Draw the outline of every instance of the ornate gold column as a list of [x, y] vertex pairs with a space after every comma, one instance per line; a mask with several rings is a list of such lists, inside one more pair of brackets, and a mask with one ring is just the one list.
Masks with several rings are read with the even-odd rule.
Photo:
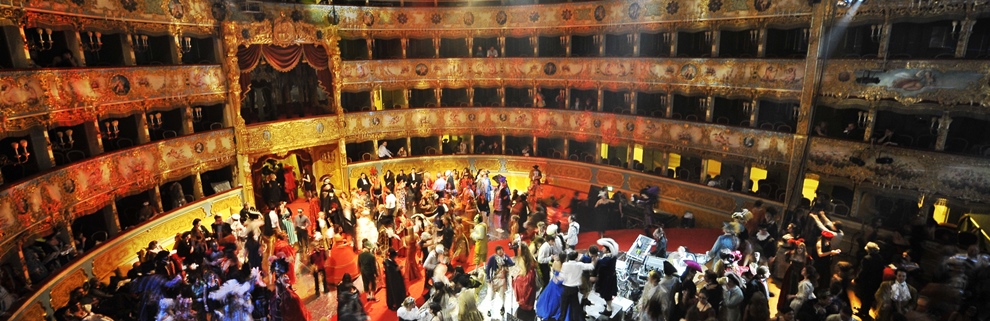
[[742, 183], [742, 190], [739, 192], [748, 192], [751, 188], [750, 183], [750, 179], [752, 167], [752, 165], [748, 163], [744, 165], [742, 177], [740, 178]]
[[405, 59], [407, 58], [407, 52], [408, 42], [408, 38], [404, 37], [402, 37], [401, 39], [400, 37], [400, 42], [402, 54], [402, 58]]
[[862, 189], [861, 185], [857, 184], [853, 187], [854, 192], [853, 199], [849, 205], [850, 209], [850, 217], [859, 217], [859, 211], [863, 196], [864, 193]]
[[533, 49], [533, 57], [539, 57], [539, 36], [537, 35], [532, 35], [529, 40], [530, 44]]
[[720, 44], [720, 40], [721, 32], [716, 28], [718, 27], [713, 27], [714, 30], [708, 31], [707, 36], [709, 42], [711, 46], [711, 57], [719, 57]]
[[433, 36], [432, 40], [434, 47], [435, 51], [435, 55], [434, 58], [440, 58], [440, 48], [442, 43], [440, 35], [437, 33]]
[[64, 33], [66, 36], [67, 50], [71, 52], [78, 62], [80, 67], [87, 66], [85, 55], [82, 51], [81, 42], [81, 36], [79, 31], [73, 32], [69, 31]]
[[628, 104], [629, 102], [630, 114], [632, 115], [636, 115], [637, 111], [637, 94], [636, 90], [626, 94], [627, 102]]
[[595, 164], [600, 164], [602, 163], [601, 158], [602, 146], [601, 142], [595, 142], [595, 156], [594, 161], [595, 159]]
[[25, 236], [19, 236], [16, 244], [18, 258], [17, 262], [12, 262], [14, 268], [20, 268], [12, 272], [17, 273], [21, 273], [20, 277], [21, 276], [25, 282], [25, 286], [29, 288], [32, 287], [32, 282], [27, 268], [25, 264], [26, 260], [24, 255], [23, 248], [27, 242], [27, 237], [25, 232]]
[[701, 173], [699, 173], [699, 183], [706, 185], [706, 178], [708, 171], [708, 167], [707, 169], [709, 159], [706, 158], [702, 158], [701, 162]]
[[[497, 39], [498, 45], [499, 47], [500, 57], [505, 57], [505, 37], [504, 35], [500, 35]], [[504, 105], [504, 100], [503, 102], [503, 107]]]
[[436, 105], [437, 107], [441, 107], [443, 90], [441, 87], [433, 88], [434, 92], [435, 99]]
[[474, 107], [475, 89], [472, 87], [467, 87], [466, 89], [468, 97], [468, 102], [469, 106]]
[[[533, 156], [537, 155], [538, 145], [538, 138], [535, 136], [532, 137], [532, 142], [531, 147], [532, 145], [531, 154]], [[543, 155], [542, 157], [548, 157], [544, 155]]]
[[605, 48], [606, 44], [606, 35], [603, 33], [599, 33], [594, 35], [594, 39], [596, 43], [598, 46], [598, 53], [599, 57], [604, 57], [606, 52]]
[[[156, 185], [153, 190], [152, 192], [151, 199], [151, 203], [156, 206], [157, 212], [160, 213], [164, 212], [163, 204], [162, 201], [161, 197], [160, 186]], [[253, 200], [253, 196], [251, 199]]]
[[640, 49], [640, 35], [638, 31], [634, 31], [634, 33], [627, 35], [633, 47], [633, 54], [632, 52], [633, 57], [639, 57]]
[[182, 114], [183, 135], [188, 135], [194, 133], [193, 120], [193, 109], [191, 105], [186, 105]]
[[91, 122], [88, 122], [85, 124], [86, 136], [89, 141], [90, 151], [91, 155], [97, 155], [102, 154], [105, 150], [102, 140], [102, 134], [99, 123], [99, 119], [95, 119]]
[[438, 154], [443, 155], [443, 148], [444, 146], [443, 141], [443, 137], [441, 136], [439, 136], [437, 141], [439, 146], [438, 149]]
[[668, 91], [665, 97], [665, 101], [663, 102], [665, 106], [665, 118], [672, 118], [673, 110], [673, 106], [674, 94], [669, 91]]
[[757, 30], [751, 30], [757, 32], [757, 58], [764, 58], [766, 54], [767, 36], [767, 28], [764, 26]]
[[597, 104], [596, 109], [597, 111], [602, 112], [603, 110], [603, 103], [602, 99], [603, 95], [603, 89], [599, 83], [598, 85], [596, 101]]
[[505, 94], [505, 88], [503, 84], [502, 86], [497, 89], [497, 93], [499, 97], [500, 101], [500, 105], [501, 107], [505, 107], [505, 103], [506, 99]]
[[944, 151], [946, 143], [950, 125], [953, 119], [946, 111], [938, 121], [938, 134], [935, 146], [935, 150], [940, 151]]
[[670, 57], [676, 57], [678, 52], [678, 32], [673, 31], [664, 34], [665, 39], [670, 46]]
[[473, 135], [469, 135], [468, 142], [469, 140], [469, 149], [468, 153], [473, 154], [474, 154], [475, 145], [475, 141], [474, 139], [475, 135], [471, 134]]
[[666, 177], [667, 174], [669, 170], [669, 153], [663, 151], [662, 156], [662, 157], [660, 161], [662, 168], [661, 175]]
[[750, 120], [749, 118], [750, 123], [750, 127], [757, 128], [759, 127], [758, 124], [759, 119], [758, 119], [760, 104], [758, 97], [754, 97], [750, 102]]
[[869, 110], [866, 116], [866, 124], [864, 127], [864, 134], [863, 141], [871, 141], [871, 137], [873, 136], [876, 115], [878, 110], [878, 102], [875, 101], [871, 101]]
[[503, 135], [501, 135], [501, 154], [503, 155], [505, 154], [506, 146], [506, 137], [503, 133]]
[[474, 38], [470, 36], [469, 36], [465, 38], [468, 51], [468, 58], [470, 58], [474, 57], [473, 47], [473, 40]]
[[570, 34], [566, 34], [562, 36], [560, 36], [561, 45], [564, 47], [565, 51], [565, 57], [570, 57], [571, 55], [572, 50], [571, 45], [571, 36]]
[[879, 41], [878, 57], [881, 59], [885, 59], [887, 56], [889, 48], [891, 30], [892, 25], [889, 20], [889, 16], [885, 16], [885, 20], [883, 24], [882, 23], [881, 37]]
[[[45, 141], [45, 146], [46, 150], [45, 155], [52, 166], [53, 168], [56, 164], [55, 160], [54, 155], [53, 145], [51, 141], [51, 138], [46, 130], [39, 130], [42, 134]], [[29, 137], [28, 141], [33, 143], [31, 139]]]
[[[977, 20], [972, 19], [971, 17], [967, 16], [960, 24], [959, 38], [955, 52], [955, 58], [964, 58], [967, 50], [969, 41], [972, 34], [972, 30]], [[953, 23], [956, 24], [955, 20]]]
[[201, 173], [202, 172], [196, 171], [193, 176], [193, 195], [196, 200], [202, 199], [204, 196], [203, 183]]
[[372, 38], [365, 38], [366, 42], [367, 54], [368, 59], [374, 59], [373, 53], [374, 39]]
[[831, 10], [835, 10], [836, 2], [826, 2], [813, 4], [811, 16], [810, 31], [808, 50], [808, 55], [805, 61], [804, 72], [806, 76], [803, 81], [797, 118], [797, 123], [788, 166], [785, 201], [784, 200], [785, 209], [792, 208], [801, 202], [804, 177], [804, 168], [809, 150], [810, 117], [813, 113], [813, 104], [818, 93], [816, 81], [823, 71], [822, 56], [821, 58], [822, 38], [827, 33], [826, 26]]
[[406, 136], [406, 147], [407, 153], [409, 157], [413, 156], [413, 152], [411, 146], [411, 137]]
[[372, 140], [373, 146], [373, 150], [371, 159], [374, 160], [378, 160], [379, 158], [377, 151], [380, 143], [377, 138]]
[[711, 95], [709, 95], [703, 100], [705, 111], [705, 122], [711, 123], [713, 121], [714, 99]]
[[563, 140], [563, 148], [562, 155], [563, 159], [568, 159], [569, 157], [569, 139], [565, 138]]
[[564, 109], [570, 109], [571, 103], [571, 90], [570, 86], [568, 86], [564, 89], [565, 91], [565, 96]]
[[631, 170], [635, 168], [633, 167], [634, 163], [634, 152], [635, 144], [629, 144], [628, 146], [627, 144], [626, 161], [627, 165], [626, 168]]

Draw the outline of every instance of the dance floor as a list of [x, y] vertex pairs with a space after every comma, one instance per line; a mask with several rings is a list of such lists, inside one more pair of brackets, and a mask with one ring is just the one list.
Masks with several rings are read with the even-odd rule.
[[[333, 315], [336, 310], [336, 298], [334, 292], [318, 297], [314, 296], [313, 280], [307, 267], [301, 267], [298, 272], [299, 276], [295, 287], [302, 298], [306, 301], [312, 315], [312, 320], [320, 320], [325, 317], [329, 320], [337, 320]], [[704, 252], [708, 250], [721, 231], [717, 229], [672, 229], [666, 229], [668, 240], [668, 251], [675, 251], [678, 246], [687, 246], [691, 252]], [[331, 252], [331, 262], [328, 277], [332, 283], [338, 282], [344, 273], [358, 274], [356, 263], [357, 256], [352, 247], [338, 243]], [[389, 321], [398, 320], [394, 312], [387, 309], [385, 290], [381, 289], [376, 295], [378, 302], [365, 302], [365, 308], [368, 312], [371, 320], [382, 320]], [[612, 230], [606, 232], [606, 237], [615, 239], [622, 251], [627, 251], [639, 234], [644, 234], [644, 230]], [[417, 298], [417, 304], [422, 306], [423, 278], [406, 281], [408, 294]], [[578, 249], [586, 249], [598, 240], [597, 232], [584, 232], [579, 235]], [[483, 313], [493, 310], [492, 318], [501, 319], [498, 314], [498, 305], [490, 303], [489, 298], [481, 297], [479, 307]], [[502, 246], [507, 249], [508, 240], [489, 241], [489, 254], [494, 253], [495, 246]], [[511, 312], [515, 305], [511, 295], [505, 302], [506, 311]], [[590, 313], [603, 309], [603, 301], [587, 309]], [[466, 271], [472, 271], [475, 267], [470, 264], [464, 267]], [[602, 301], [593, 294], [592, 301]], [[400, 264], [404, 264], [404, 258], [399, 257]], [[354, 282], [360, 287], [361, 281]], [[512, 251], [506, 251], [511, 255]]]

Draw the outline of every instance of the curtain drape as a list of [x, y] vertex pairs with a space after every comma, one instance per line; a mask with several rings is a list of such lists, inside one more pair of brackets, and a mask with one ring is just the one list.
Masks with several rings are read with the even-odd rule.
[[283, 47], [257, 44], [238, 48], [238, 65], [241, 71], [240, 82], [242, 100], [250, 88], [251, 80], [250, 73], [263, 59], [276, 70], [286, 72], [294, 68], [304, 59], [310, 67], [316, 70], [318, 85], [328, 96], [333, 97], [330, 88], [332, 81], [332, 73], [330, 69], [329, 55], [322, 45], [306, 44]]

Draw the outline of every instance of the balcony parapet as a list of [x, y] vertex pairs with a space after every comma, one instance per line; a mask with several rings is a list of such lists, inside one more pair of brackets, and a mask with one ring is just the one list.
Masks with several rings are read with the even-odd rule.
[[[915, 150], [891, 146], [880, 146], [867, 143], [812, 137], [807, 164], [807, 171], [824, 175], [849, 179], [856, 184], [871, 184], [883, 189], [901, 189], [914, 190], [929, 195], [941, 195], [968, 201], [985, 203], [990, 202], [990, 159], [960, 156], [941, 153]], [[884, 161], [891, 162], [884, 165]]]
[[358, 142], [405, 137], [417, 137], [470, 134], [490, 136], [495, 135], [566, 138], [578, 141], [592, 141], [610, 144], [640, 144], [647, 148], [656, 148], [672, 150], [690, 150], [703, 154], [742, 158], [761, 163], [786, 163], [790, 160], [794, 138], [792, 134], [747, 128], [628, 115], [566, 110], [491, 107], [469, 108], [453, 108], [404, 109], [372, 112], [353, 113], [337, 116], [328, 116], [259, 124], [247, 127], [243, 145], [247, 154], [278, 152], [327, 144], [342, 138], [349, 142]]
[[46, 315], [53, 315], [55, 310], [65, 305], [69, 300], [71, 291], [92, 277], [105, 282], [118, 267], [128, 267], [138, 259], [136, 253], [152, 241], [156, 241], [165, 248], [172, 247], [176, 234], [188, 230], [192, 220], [214, 215], [222, 215], [225, 219], [242, 208], [241, 188], [236, 188], [190, 203], [183, 207], [164, 214], [133, 229], [124, 232], [114, 238], [90, 251], [48, 279], [48, 283], [36, 285], [36, 291], [26, 299], [24, 304], [18, 310], [11, 310], [11, 320], [44, 321]]
[[935, 102], [943, 106], [960, 105], [969, 105], [990, 107], [990, 75], [984, 71], [990, 70], [990, 61], [982, 60], [929, 60], [921, 61], [899, 60], [882, 61], [876, 60], [843, 60], [830, 60], [825, 67], [821, 88], [821, 95], [835, 97], [842, 99], [853, 97], [870, 101], [895, 100], [907, 106], [924, 101]]
[[838, 15], [843, 16], [854, 13], [850, 20], [854, 23], [862, 21], [883, 21], [888, 18], [895, 20], [899, 19], [908, 20], [919, 17], [941, 16], [959, 18], [976, 14], [984, 13], [990, 5], [990, 1], [984, 0], [952, 0], [934, 1], [902, 0], [889, 0], [885, 1], [865, 1], [853, 7], [839, 9]]
[[[348, 187], [355, 183], [361, 173], [369, 173], [373, 167], [381, 174], [388, 169], [394, 170], [414, 168], [435, 173], [445, 170], [467, 168], [490, 170], [492, 176], [498, 174], [507, 176], [510, 186], [527, 186], [530, 182], [528, 176], [533, 165], [539, 165], [548, 184], [584, 192], [589, 190], [589, 186], [611, 186], [629, 193], [637, 193], [647, 185], [660, 187], [660, 200], [659, 210], [680, 216], [686, 211], [694, 212], [700, 226], [719, 226], [734, 211], [760, 200], [774, 207], [783, 207], [781, 203], [758, 198], [754, 195], [728, 192], [722, 189], [615, 167], [565, 160], [534, 157], [496, 155], [444, 155], [440, 157], [433, 156], [398, 158], [352, 164], [347, 165], [347, 174], [350, 181]], [[539, 195], [540, 199], [551, 195]]]
[[[487, 6], [446, 8], [430, 7], [376, 7], [284, 4], [274, 3], [263, 3], [260, 10], [270, 16], [280, 12], [307, 11], [299, 16], [301, 22], [318, 26], [330, 26], [328, 15], [337, 15], [339, 22], [337, 29], [342, 37], [351, 39], [368, 37], [383, 38], [411, 37], [418, 38], [438, 36], [450, 38], [511, 36], [526, 37], [536, 34], [551, 36], [598, 33], [604, 31], [616, 33], [629, 32], [666, 32], [673, 28], [700, 29], [716, 23], [722, 25], [769, 24], [792, 25], [807, 22], [812, 7], [805, 1], [748, 1], [744, 2], [712, 1], [700, 4], [689, 1], [670, 1], [645, 3], [622, 1], [594, 1], [554, 4], [503, 6]], [[250, 13], [234, 13], [231, 19], [241, 22], [255, 21], [255, 15]]]
[[221, 14], [226, 17], [227, 9], [224, 3], [218, 6], [208, 1], [190, 1], [172, 0], [156, 1], [136, 0], [102, 1], [96, 4], [80, 0], [42, 1], [12, 0], [0, 4], [0, 25], [33, 27], [70, 26], [79, 26], [87, 30], [111, 31], [128, 30], [136, 28], [144, 32], [167, 33], [181, 29], [183, 32], [204, 35], [210, 34], [217, 24], [217, 15]]
[[226, 84], [221, 67], [217, 65], [189, 65], [183, 66], [100, 68], [47, 69], [6, 71], [0, 72], [0, 86], [7, 88], [0, 96], [0, 110], [4, 115], [4, 126], [0, 134], [24, 130], [37, 125], [71, 126], [107, 115], [126, 115], [132, 112], [174, 107], [178, 104], [200, 104], [221, 103], [225, 100]]
[[379, 87], [384, 89], [429, 88], [499, 87], [504, 86], [527, 88], [538, 86], [554, 88], [597, 89], [661, 92], [679, 91], [677, 92], [735, 95], [750, 97], [755, 95], [783, 98], [798, 98], [804, 78], [804, 60], [656, 58], [546, 58], [470, 58], [345, 61], [341, 69], [342, 91], [370, 90]]
[[76, 218], [90, 213], [111, 203], [117, 198], [132, 195], [169, 181], [196, 173], [231, 165], [234, 161], [235, 152], [233, 129], [223, 129], [169, 139], [103, 155], [56, 169], [15, 185], [7, 186], [0, 193], [0, 248], [10, 248], [20, 234], [42, 233], [60, 224], [67, 224]]

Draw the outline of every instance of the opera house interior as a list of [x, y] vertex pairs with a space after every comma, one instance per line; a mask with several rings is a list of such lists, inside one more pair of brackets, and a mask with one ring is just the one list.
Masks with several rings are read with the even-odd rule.
[[[732, 213], [755, 208], [770, 209], [772, 234], [782, 241], [788, 224], [805, 223], [809, 213], [830, 219], [824, 232], [843, 234], [831, 266], [858, 265], [874, 243], [897, 263], [911, 250], [922, 273], [912, 273], [908, 283], [925, 293], [936, 316], [967, 315], [971, 306], [990, 312], [990, 291], [960, 290], [949, 296], [934, 295], [951, 287], [944, 258], [962, 255], [970, 289], [990, 284], [979, 272], [988, 265], [990, 199], [990, 0], [285, 0], [0, 0], [0, 314], [13, 320], [66, 320], [66, 315], [93, 314], [92, 299], [118, 303], [127, 298], [137, 310], [105, 317], [115, 320], [154, 320], [144, 293], [119, 300], [109, 292], [128, 279], [134, 287], [168, 287], [164, 278], [139, 283], [139, 278], [169, 270], [169, 251], [202, 235], [207, 258], [226, 255], [211, 224], [242, 223], [250, 214], [271, 225], [267, 213], [286, 206], [317, 223], [295, 227], [301, 238], [330, 238], [331, 257], [355, 257], [363, 243], [360, 222], [337, 230], [328, 236], [319, 232], [327, 194], [338, 194], [349, 211], [351, 198], [368, 197], [362, 182], [371, 176], [370, 210], [348, 212], [352, 221], [385, 206], [391, 221], [395, 204], [385, 199], [395, 191], [393, 173], [412, 186], [411, 173], [448, 181], [447, 197], [469, 224], [477, 211], [474, 196], [453, 187], [462, 176], [473, 184], [483, 174], [528, 196], [534, 211], [548, 215], [542, 226], [501, 222], [484, 217], [492, 245], [500, 240], [517, 260], [515, 234], [522, 242], [548, 224], [568, 229], [567, 216], [583, 223], [581, 252], [598, 239], [592, 230], [620, 230], [650, 236], [657, 227], [667, 226], [671, 252], [690, 242], [702, 257], [730, 220], [744, 223]], [[412, 213], [431, 214], [448, 203], [430, 184], [401, 202], [403, 224], [413, 225]], [[315, 320], [333, 315], [312, 307], [323, 300], [311, 285], [294, 287]], [[392, 226], [370, 219], [378, 248], [389, 249]], [[307, 242], [294, 266], [302, 284], [313, 262]], [[789, 297], [771, 299], [772, 316], [798, 310]], [[786, 277], [771, 280], [775, 292], [792, 274], [759, 257], [752, 261]], [[599, 195], [619, 203], [607, 220], [597, 220]], [[861, 295], [848, 301], [862, 318], [871, 317]], [[887, 299], [876, 302], [874, 318], [889, 319]], [[800, 239], [812, 253], [819, 238], [815, 229]], [[348, 266], [322, 276], [337, 285]], [[205, 273], [196, 264], [177, 265], [189, 275]], [[401, 257], [414, 262], [418, 253], [402, 244]], [[388, 313], [384, 303], [368, 312], [373, 320]], [[274, 238], [263, 240], [263, 251], [280, 251]], [[704, 240], [693, 240], [692, 230], [716, 231]], [[637, 306], [609, 306], [638, 316]], [[620, 284], [619, 297], [640, 296]], [[486, 258], [473, 243], [463, 251]], [[278, 268], [261, 263], [259, 274]], [[633, 265], [631, 251], [620, 266]], [[388, 249], [374, 254], [385, 263]], [[230, 272], [243, 281], [250, 272]], [[242, 320], [212, 315], [210, 320]], [[421, 305], [418, 288], [410, 295]], [[195, 307], [212, 299], [184, 303]]]

